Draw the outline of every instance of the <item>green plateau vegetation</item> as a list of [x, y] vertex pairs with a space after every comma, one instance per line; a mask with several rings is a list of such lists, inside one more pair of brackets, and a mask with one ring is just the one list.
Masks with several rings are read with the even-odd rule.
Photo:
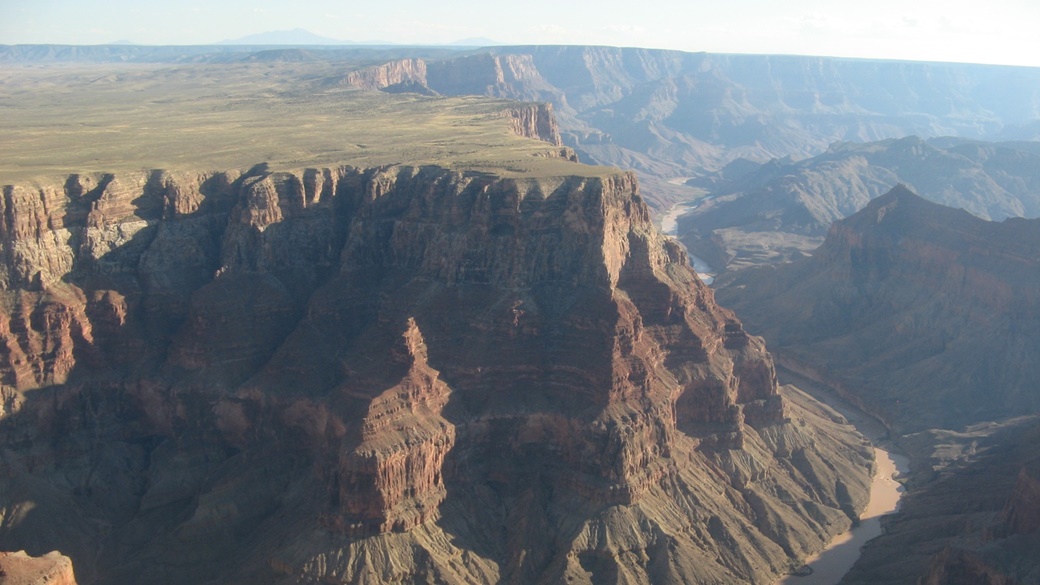
[[321, 81], [336, 64], [248, 64], [175, 66], [136, 65], [5, 67], [0, 70], [0, 183], [7, 184], [74, 173], [138, 171], [152, 169], [209, 171], [247, 168], [265, 161], [273, 171], [322, 166], [433, 165], [513, 176], [599, 175], [617, 170], [579, 165], [556, 157], [559, 149], [540, 141], [519, 136], [511, 130], [508, 111], [519, 102], [481, 97], [432, 97], [388, 94], [324, 86]]

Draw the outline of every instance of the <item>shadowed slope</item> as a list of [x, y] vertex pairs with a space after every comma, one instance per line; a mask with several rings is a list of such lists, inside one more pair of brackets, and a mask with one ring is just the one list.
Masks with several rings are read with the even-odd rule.
[[851, 217], [834, 224], [824, 245], [810, 257], [781, 267], [756, 269], [720, 280], [719, 297], [734, 308], [786, 358], [836, 380], [871, 411], [904, 431], [933, 427], [952, 428], [969, 423], [1032, 412], [1040, 405], [1040, 396], [1034, 391], [1035, 361], [1029, 357], [1040, 348], [1040, 318], [1036, 293], [1040, 288], [1040, 234], [1036, 220], [1010, 219], [998, 224], [923, 200], [899, 186]]

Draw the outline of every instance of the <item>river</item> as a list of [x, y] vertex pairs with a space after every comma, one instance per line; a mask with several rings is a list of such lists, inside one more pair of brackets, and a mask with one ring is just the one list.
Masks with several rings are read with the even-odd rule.
[[[662, 233], [677, 239], [678, 217], [691, 211], [697, 207], [703, 199], [690, 203], [680, 203], [673, 205], [665, 215], [661, 218], [660, 227]], [[716, 273], [704, 260], [691, 254], [689, 256], [690, 262], [700, 278], [706, 284], [710, 285], [713, 281]], [[670, 179], [669, 182], [676, 185], [680, 185], [684, 184], [688, 177], [680, 177], [678, 178]]]
[[[860, 523], [852, 529], [833, 538], [824, 550], [806, 559], [804, 564], [811, 569], [811, 574], [786, 576], [777, 581], [773, 585], [835, 585], [854, 565], [864, 544], [882, 533], [881, 517], [896, 511], [905, 489], [895, 478], [909, 473], [909, 462], [906, 457], [893, 453], [877, 445], [887, 437], [887, 430], [875, 419], [865, 414], [826, 388], [810, 380], [778, 368], [782, 383], [792, 383], [822, 402], [837, 410], [865, 436], [875, 444], [876, 473], [873, 480], [869, 502], [860, 516]], [[674, 204], [662, 218], [660, 224], [661, 231], [668, 236], [677, 237], [678, 218], [696, 208], [705, 198], [689, 203]], [[716, 273], [703, 259], [690, 255], [690, 262], [702, 280], [710, 286]], [[668, 181], [677, 185], [684, 184], [687, 178], [681, 177]]]
[[783, 371], [782, 381], [795, 384], [819, 400], [838, 410], [863, 434], [873, 442], [877, 467], [868, 504], [860, 516], [860, 523], [851, 530], [835, 537], [823, 551], [806, 559], [805, 565], [812, 569], [811, 575], [791, 575], [778, 580], [774, 585], [836, 585], [851, 568], [859, 557], [862, 546], [882, 533], [881, 517], [897, 510], [905, 489], [895, 478], [909, 473], [909, 460], [876, 445], [887, 436], [887, 431], [876, 421], [832, 393], [810, 381]]

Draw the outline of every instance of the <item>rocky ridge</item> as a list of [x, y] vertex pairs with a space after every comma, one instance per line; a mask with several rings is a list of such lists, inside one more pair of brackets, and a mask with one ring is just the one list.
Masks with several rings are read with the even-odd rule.
[[718, 281], [718, 296], [736, 309], [791, 367], [824, 376], [901, 433], [936, 428], [958, 429], [964, 425], [1032, 412], [1040, 405], [1040, 397], [1033, 390], [1033, 361], [1026, 357], [1039, 343], [1035, 292], [1040, 282], [1037, 221], [1015, 218], [991, 223], [964, 212], [925, 201], [901, 186], [874, 200], [860, 212], [833, 225], [824, 244], [813, 255], [786, 266], [742, 271]]
[[1029, 356], [1040, 340], [1036, 316], [1040, 263], [1037, 221], [1014, 218], [995, 223], [923, 200], [901, 186], [870, 202], [863, 210], [833, 225], [824, 244], [812, 256], [783, 266], [751, 268], [718, 279], [718, 297], [740, 310], [752, 331], [763, 333], [786, 368], [826, 383], [887, 424], [897, 445], [911, 457], [910, 489], [900, 512], [884, 520], [885, 534], [871, 542], [843, 583], [1033, 583], [1039, 574], [1035, 556], [1038, 506], [1036, 472], [1037, 430], [1035, 416], [1040, 403], [1033, 380], [1037, 373]]
[[236, 171], [87, 174], [5, 187], [2, 232], [3, 317], [0, 322], [0, 377], [4, 385], [2, 511], [13, 521], [0, 527], [0, 546], [57, 547], [74, 559], [84, 582], [409, 582], [419, 579], [484, 582], [590, 582], [613, 575], [635, 582], [767, 582], [848, 525], [867, 495], [871, 450], [834, 413], [782, 397], [769, 355], [695, 276], [680, 248], [656, 233], [632, 175], [507, 178], [430, 166], [332, 167], [278, 171], [260, 165]]
[[[634, 169], [644, 178], [665, 179], [700, 175], [742, 158], [760, 163], [789, 156], [800, 159], [825, 153], [834, 142], [866, 142], [909, 137], [959, 136], [972, 139], [1032, 139], [1039, 79], [1036, 69], [782, 56], [706, 54], [659, 50], [589, 46], [520, 46], [483, 49], [467, 55], [430, 58], [413, 54], [329, 78], [330, 82], [388, 91], [436, 92], [445, 95], [483, 95], [552, 103], [561, 123], [564, 141], [586, 161]], [[690, 198], [689, 192], [676, 195], [654, 180], [653, 206], [666, 209], [670, 197]]]
[[742, 159], [711, 175], [689, 181], [709, 193], [704, 201], [680, 220], [678, 233], [691, 252], [708, 260], [712, 267], [734, 269], [765, 263], [777, 264], [812, 252], [821, 242], [833, 222], [850, 216], [900, 183], [925, 199], [949, 207], [962, 208], [983, 219], [1000, 221], [1010, 217], [1040, 217], [1040, 202], [1036, 195], [1040, 186], [1040, 149], [1028, 142], [987, 142], [946, 137], [927, 140], [914, 136], [870, 143], [834, 143], [824, 153], [805, 160], [777, 159], [761, 165]]

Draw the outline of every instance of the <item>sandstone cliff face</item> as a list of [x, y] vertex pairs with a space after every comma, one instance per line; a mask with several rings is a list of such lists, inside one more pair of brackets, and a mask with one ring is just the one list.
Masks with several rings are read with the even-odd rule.
[[0, 372], [5, 400], [0, 429], [8, 446], [0, 471], [0, 544], [58, 548], [73, 556], [86, 582], [514, 582], [594, 582], [620, 577], [630, 582], [767, 582], [848, 525], [867, 496], [871, 450], [834, 415], [781, 396], [769, 355], [696, 277], [679, 247], [656, 233], [632, 175], [514, 179], [430, 167], [326, 168], [275, 173], [262, 166], [223, 173], [82, 176], [5, 188], [2, 228], [4, 299], [0, 316]]
[[31, 557], [23, 551], [17, 552], [0, 552], [0, 580], [6, 585], [76, 585], [76, 581], [71, 560], [55, 551], [37, 558]]
[[[516, 135], [540, 139], [558, 146], [563, 146], [559, 128], [551, 104], [532, 104], [525, 107], [513, 107], [509, 112], [511, 119], [511, 126]], [[565, 157], [577, 161], [576, 155], [569, 155]]]
[[361, 89], [376, 90], [381, 90], [393, 87], [407, 87], [426, 86], [427, 72], [426, 60], [421, 59], [402, 59], [348, 73], [342, 80], [343, 84]]
[[435, 93], [447, 95], [485, 95], [540, 103], [520, 104], [510, 111], [515, 132], [519, 135], [543, 140], [562, 147], [563, 143], [551, 99], [558, 96], [541, 77], [530, 55], [496, 55], [482, 54], [447, 60], [428, 61], [421, 59], [402, 59], [350, 72], [338, 80], [340, 84], [361, 89], [397, 92]]
[[477, 54], [446, 60], [403, 59], [390, 61], [383, 64], [350, 72], [338, 79], [338, 83], [351, 87], [372, 90], [433, 92], [446, 95], [483, 95], [528, 101], [547, 101], [547, 97], [555, 97], [559, 95], [542, 77], [529, 54], [494, 55], [490, 54]]

